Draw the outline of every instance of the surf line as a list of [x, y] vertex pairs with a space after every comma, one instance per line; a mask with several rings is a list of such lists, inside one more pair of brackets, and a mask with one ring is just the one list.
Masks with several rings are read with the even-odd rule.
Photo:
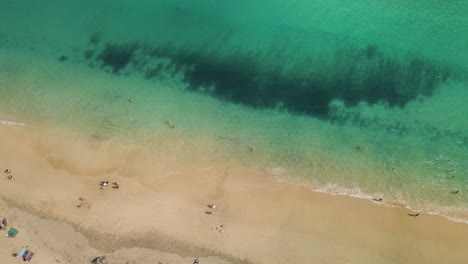
[[0, 125], [13, 126], [25, 126], [25, 123], [17, 122], [10, 121], [4, 120], [0, 120]]

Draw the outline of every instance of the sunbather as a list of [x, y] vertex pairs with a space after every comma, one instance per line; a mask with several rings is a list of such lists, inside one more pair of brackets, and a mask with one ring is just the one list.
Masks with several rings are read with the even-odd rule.
[[101, 182], [101, 188], [102, 190], [104, 186], [105, 188], [109, 183], [109, 181], [107, 180], [105, 180]]
[[0, 230], [6, 227], [7, 227], [7, 220], [4, 218], [3, 217], [2, 223], [0, 225]]

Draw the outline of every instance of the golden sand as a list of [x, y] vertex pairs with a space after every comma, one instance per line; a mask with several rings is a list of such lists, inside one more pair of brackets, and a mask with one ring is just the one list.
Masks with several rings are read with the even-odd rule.
[[[9, 219], [9, 225], [21, 230], [16, 238], [0, 237], [0, 263], [17, 263], [22, 260], [10, 256], [26, 245], [36, 253], [31, 263], [88, 263], [96, 256], [105, 254], [111, 263], [191, 263], [196, 256], [204, 263], [466, 263], [468, 256], [465, 246], [468, 239], [468, 225], [455, 223], [441, 217], [424, 214], [410, 218], [408, 209], [387, 207], [364, 200], [312, 192], [307, 188], [286, 183], [275, 182], [272, 177], [237, 165], [203, 160], [179, 163], [174, 153], [153, 151], [137, 145], [125, 145], [117, 141], [93, 138], [54, 129], [28, 125], [22, 126], [1, 125], [0, 169], [1, 216]], [[101, 190], [99, 181], [119, 182], [120, 189], [113, 189], [111, 184]], [[14, 179], [9, 180], [3, 170], [9, 168]], [[207, 204], [217, 204], [213, 210]]]

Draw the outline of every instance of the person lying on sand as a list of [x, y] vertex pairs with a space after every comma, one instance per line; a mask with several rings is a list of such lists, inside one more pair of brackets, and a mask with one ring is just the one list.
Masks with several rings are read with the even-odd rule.
[[450, 191], [450, 193], [455, 194], [459, 193], [459, 190], [454, 190], [456, 191]]
[[373, 198], [373, 201], [377, 201], [378, 202], [382, 201], [382, 198]]
[[0, 225], [0, 230], [5, 228], [6, 226], [7, 228], [7, 220], [4, 218], [3, 217], [2, 223]]
[[11, 174], [11, 170], [9, 169], [5, 169], [4, 172], [5, 173], [9, 174], [10, 172]]
[[420, 213], [408, 213], [409, 216], [416, 217], [420, 215]]
[[208, 207], [214, 209], [216, 208], [216, 205], [214, 204], [209, 204]]
[[13, 179], [13, 175], [9, 175], [8, 174], [7, 179], [12, 180]]
[[80, 208], [89, 208], [91, 207], [91, 203], [90, 203], [86, 201], [82, 201], [75, 207]]
[[199, 262], [198, 258], [195, 258], [194, 262], [192, 263], [195, 264], [199, 264]]

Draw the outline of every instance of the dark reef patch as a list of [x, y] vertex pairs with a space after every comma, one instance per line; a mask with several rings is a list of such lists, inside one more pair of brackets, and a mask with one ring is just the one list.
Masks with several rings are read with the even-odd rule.
[[[111, 68], [113, 73], [117, 73], [128, 66], [132, 62], [135, 51], [138, 49], [138, 44], [106, 44], [105, 48], [98, 54], [97, 58], [101, 63], [102, 68]], [[90, 50], [86, 51], [90, 53]]]
[[94, 51], [92, 50], [85, 50], [83, 54], [85, 60], [89, 60], [92, 59], [93, 55], [94, 55]]
[[98, 32], [96, 32], [92, 34], [89, 39], [89, 44], [93, 45], [95, 45], [93, 46], [98, 45], [101, 40], [101, 34]]
[[62, 55], [57, 59], [62, 62], [64, 61], [67, 61], [69, 59], [68, 56]]
[[334, 100], [344, 101], [345, 106], [353, 106], [363, 102], [370, 104], [383, 103], [391, 107], [404, 107], [408, 102], [431, 96], [440, 84], [448, 80], [451, 75], [450, 69], [441, 66], [434, 62], [417, 57], [401, 58], [385, 56], [375, 45], [360, 49], [355, 48], [339, 49], [324, 59], [305, 58], [301, 61], [291, 62], [278, 61], [277, 54], [253, 54], [234, 51], [230, 54], [217, 51], [185, 49], [164, 45], [156, 47], [137, 43], [103, 45], [95, 45], [94, 50], [88, 48], [87, 52], [99, 54], [95, 57], [85, 56], [93, 65], [95, 61], [103, 68], [110, 68], [114, 74], [119, 74], [130, 64], [147, 79], [159, 79], [180, 74], [191, 91], [209, 91], [211, 95], [221, 99], [254, 107], [269, 108], [282, 108], [294, 113], [306, 114], [326, 118], [333, 118], [329, 113], [330, 103]]

